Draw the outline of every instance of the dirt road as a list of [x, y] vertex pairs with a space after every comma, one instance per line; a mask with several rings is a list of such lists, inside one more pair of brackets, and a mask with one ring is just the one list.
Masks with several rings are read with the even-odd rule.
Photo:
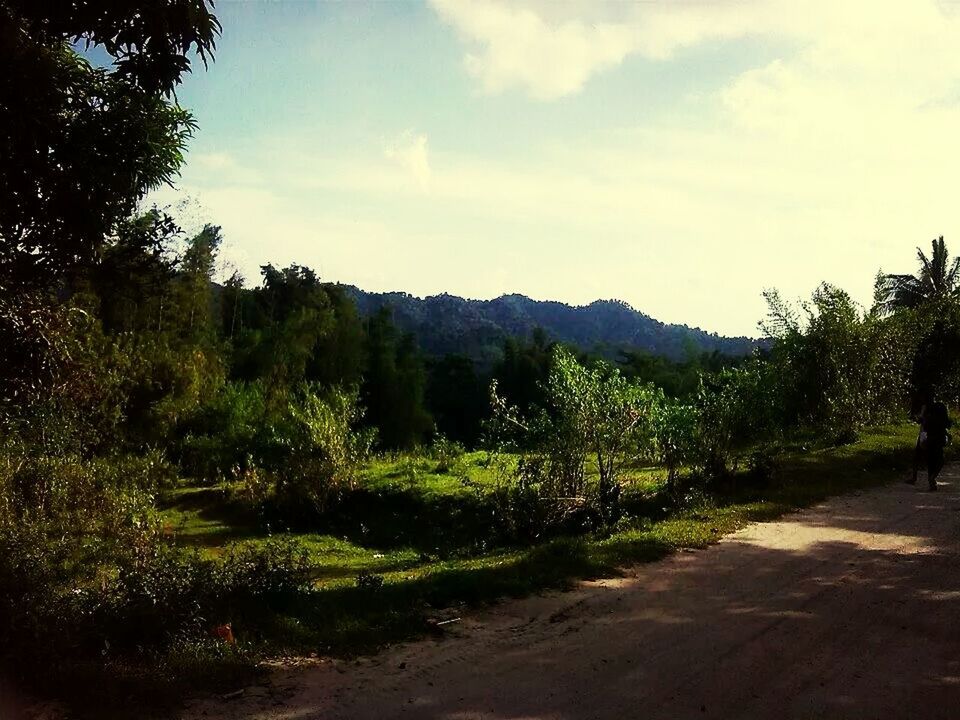
[[507, 603], [462, 619], [442, 639], [411, 643], [358, 663], [326, 662], [307, 668], [277, 670], [270, 688], [249, 688], [239, 699], [200, 702], [187, 710], [184, 718], [246, 718], [268, 720], [425, 718], [430, 720], [624, 718], [960, 718], [960, 497], [957, 466], [945, 473], [946, 485], [933, 494], [903, 484], [837, 498], [777, 522], [749, 526], [707, 550], [678, 554], [662, 562], [641, 566], [619, 579], [588, 583], [574, 591]]

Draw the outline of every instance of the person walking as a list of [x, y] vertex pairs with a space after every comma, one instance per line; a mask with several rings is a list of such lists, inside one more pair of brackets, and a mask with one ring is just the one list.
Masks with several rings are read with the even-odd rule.
[[918, 415], [920, 429], [914, 459], [914, 464], [912, 477], [908, 482], [913, 485], [917, 480], [920, 461], [924, 459], [927, 470], [928, 485], [929, 491], [937, 491], [936, 481], [944, 465], [944, 449], [949, 440], [948, 430], [952, 424], [946, 405], [940, 401], [935, 401], [927, 395]]
[[908, 484], [915, 484], [917, 480], [919, 471], [921, 464], [925, 465], [927, 434], [925, 428], [925, 416], [930, 400], [929, 393], [923, 391], [918, 395], [917, 402], [920, 408], [914, 413], [912, 413], [913, 417], [920, 426], [913, 459], [912, 476], [907, 480]]
[[927, 464], [929, 491], [937, 490], [936, 480], [944, 464], [944, 449], [949, 439], [948, 430], [952, 424], [946, 405], [940, 401], [936, 401], [929, 406], [925, 415], [925, 427], [927, 435]]

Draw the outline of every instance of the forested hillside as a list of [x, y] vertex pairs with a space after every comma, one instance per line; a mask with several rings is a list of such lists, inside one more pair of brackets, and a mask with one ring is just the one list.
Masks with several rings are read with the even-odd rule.
[[354, 299], [362, 315], [372, 315], [385, 306], [390, 308], [394, 323], [403, 331], [413, 333], [424, 351], [436, 355], [459, 352], [482, 364], [491, 364], [502, 357], [502, 343], [508, 337], [528, 338], [535, 328], [542, 328], [550, 339], [570, 344], [614, 360], [621, 349], [640, 350], [679, 361], [704, 352], [716, 352], [734, 357], [746, 355], [763, 343], [747, 337], [725, 337], [689, 326], [662, 323], [618, 300], [597, 300], [585, 306], [571, 306], [560, 302], [535, 300], [520, 294], [505, 295], [492, 300], [473, 300], [445, 294], [420, 298], [401, 292], [373, 293], [346, 285], [347, 294]]

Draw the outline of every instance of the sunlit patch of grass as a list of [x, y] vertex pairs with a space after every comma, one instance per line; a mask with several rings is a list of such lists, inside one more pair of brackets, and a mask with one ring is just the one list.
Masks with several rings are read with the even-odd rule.
[[427, 497], [440, 495], [457, 496], [495, 487], [498, 479], [498, 468], [490, 462], [490, 454], [480, 451], [465, 454], [456, 460], [448, 470], [440, 471], [436, 460], [417, 454], [401, 454], [397, 456], [377, 459], [368, 464], [361, 474], [360, 486], [371, 491], [405, 489]]

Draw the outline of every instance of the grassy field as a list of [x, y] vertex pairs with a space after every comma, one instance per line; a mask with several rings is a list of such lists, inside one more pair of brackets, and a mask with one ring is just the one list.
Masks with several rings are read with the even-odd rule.
[[[322, 529], [306, 533], [276, 527], [269, 531], [231, 502], [233, 487], [177, 488], [164, 499], [164, 523], [175, 542], [200, 547], [204, 553], [217, 554], [228, 541], [263, 542], [268, 536], [294, 537], [308, 549], [316, 576], [314, 591], [293, 598], [268, 618], [232, 618], [235, 634], [246, 647], [270, 654], [317, 652], [342, 655], [369, 652], [386, 643], [412, 638], [431, 629], [430, 619], [458, 612], [460, 608], [564, 586], [577, 579], [614, 575], [627, 564], [655, 560], [679, 548], [701, 548], [749, 522], [771, 519], [834, 494], [889, 482], [904, 475], [910, 462], [916, 426], [902, 425], [872, 429], [854, 444], [836, 448], [791, 447], [780, 456], [774, 479], [760, 485], [743, 474], [708, 492], [698, 491], [679, 501], [663, 488], [662, 470], [641, 467], [627, 472], [624, 502], [627, 514], [613, 532], [555, 539], [522, 547], [487, 546], [490, 505], [484, 501], [497, 482], [497, 472], [484, 453], [467, 454], [453, 472], [440, 473], [428, 459], [404, 457], [372, 463], [335, 515]], [[357, 579], [376, 575], [374, 583]]]

